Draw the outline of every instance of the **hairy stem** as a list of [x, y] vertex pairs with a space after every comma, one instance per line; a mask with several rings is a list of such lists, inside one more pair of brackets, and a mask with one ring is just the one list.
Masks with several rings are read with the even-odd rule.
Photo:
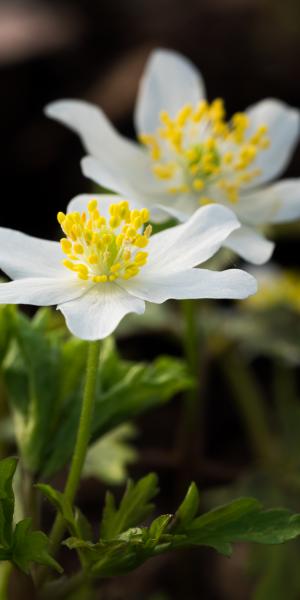
[[[97, 371], [98, 370], [100, 347], [100, 340], [94, 342], [90, 342], [87, 361], [85, 387], [84, 391], [80, 418], [75, 447], [69, 473], [65, 486], [64, 495], [67, 500], [73, 503], [79, 484], [84, 463], [89, 443], [95, 399]], [[65, 524], [61, 515], [57, 515], [50, 534], [50, 545], [53, 555], [57, 552], [60, 543], [65, 529]], [[45, 580], [45, 573], [39, 580], [40, 584]]]

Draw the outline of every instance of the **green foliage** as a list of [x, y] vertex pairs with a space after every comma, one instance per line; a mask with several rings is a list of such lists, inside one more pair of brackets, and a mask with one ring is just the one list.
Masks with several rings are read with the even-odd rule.
[[263, 510], [262, 506], [257, 500], [250, 498], [243, 498], [234, 501], [225, 506], [214, 509], [192, 520], [186, 527], [182, 526], [176, 529], [187, 536], [188, 543], [212, 546], [220, 552], [230, 556], [232, 551], [231, 543], [240, 541], [267, 544], [279, 544], [296, 537], [300, 534], [300, 515], [295, 515], [284, 509]]
[[276, 306], [265, 309], [253, 309], [245, 303], [242, 311], [237, 309], [224, 311], [217, 306], [206, 307], [205, 316], [199, 324], [199, 328], [203, 329], [209, 343], [213, 350], [222, 349], [231, 342], [238, 343], [241, 348], [254, 356], [264, 356], [274, 359], [280, 359], [294, 365], [300, 365], [300, 325], [299, 314], [291, 309], [283, 306]]
[[100, 478], [103, 482], [110, 484], [119, 485], [125, 482], [128, 476], [127, 470], [127, 466], [137, 460], [137, 453], [133, 446], [129, 443], [132, 438], [136, 436], [136, 431], [133, 425], [129, 423], [124, 423], [102, 437], [93, 444], [91, 446], [88, 451], [82, 475], [88, 477], [92, 476]]
[[47, 566], [60, 572], [62, 572], [62, 570], [58, 563], [52, 558], [48, 551], [49, 541], [47, 536], [42, 531], [31, 531], [31, 519], [28, 518], [21, 521], [16, 525], [13, 538], [12, 551], [12, 559], [15, 565], [19, 567], [24, 573], [29, 573], [31, 564], [34, 563]]
[[300, 516], [283, 509], [264, 510], [260, 502], [252, 498], [241, 498], [198, 516], [199, 504], [199, 492], [193, 482], [175, 515], [170, 514], [157, 516], [148, 527], [143, 524], [154, 508], [152, 501], [158, 491], [156, 475], [150, 474], [134, 484], [130, 481], [118, 507], [112, 493], [107, 493], [100, 529], [100, 540], [96, 543], [91, 542], [91, 537], [82, 535], [75, 523], [75, 517], [71, 518], [60, 495], [48, 486], [40, 485], [39, 487], [55, 505], [64, 517], [72, 536], [64, 542], [68, 548], [77, 550], [83, 558], [91, 576], [98, 577], [108, 577], [122, 574], [134, 569], [150, 558], [171, 550], [194, 546], [208, 546], [227, 556], [232, 553], [232, 544], [236, 542], [254, 542], [260, 544], [280, 544], [300, 535]]
[[10, 547], [12, 542], [13, 530], [14, 500], [14, 496], [12, 484], [17, 465], [17, 458], [7, 458], [0, 461], [0, 543], [2, 548]]
[[[16, 311], [12, 317], [14, 341], [4, 362], [3, 371], [14, 418], [15, 433], [24, 463], [28, 469], [45, 477], [52, 476], [67, 463], [71, 456], [74, 446], [80, 411], [84, 381], [87, 350], [87, 342], [70, 337], [64, 326], [58, 326], [56, 318], [50, 309], [40, 309], [32, 320]], [[120, 358], [113, 341], [109, 339], [103, 343], [97, 383], [97, 395], [93, 422], [92, 443], [121, 424], [158, 405], [165, 403], [176, 393], [191, 387], [192, 383], [183, 361], [169, 357], [160, 357], [152, 363], [134, 363]], [[120, 455], [123, 450], [115, 437], [114, 451], [118, 453], [119, 481], [124, 469]]]
[[134, 527], [139, 524], [154, 510], [154, 505], [150, 502], [158, 494], [157, 477], [155, 474], [150, 474], [145, 477], [135, 484], [130, 479], [127, 485], [124, 495], [118, 508], [116, 506], [115, 499], [111, 493], [107, 491], [103, 516], [100, 528], [100, 537], [105, 540], [113, 539], [127, 529]]
[[13, 519], [15, 502], [13, 488], [12, 484], [17, 465], [17, 459], [13, 458], [7, 458], [0, 461], [0, 560], [11, 560], [19, 569], [28, 574], [32, 563], [36, 563], [50, 567], [60, 572], [62, 571], [61, 567], [51, 556], [48, 550], [49, 542], [47, 537], [42, 531], [31, 531], [31, 519], [27, 518], [19, 521], [14, 528]]
[[1, 305], [0, 308], [0, 365], [1, 365], [6, 354], [9, 344], [11, 336], [11, 330], [12, 320], [15, 313], [15, 307], [11, 306]]

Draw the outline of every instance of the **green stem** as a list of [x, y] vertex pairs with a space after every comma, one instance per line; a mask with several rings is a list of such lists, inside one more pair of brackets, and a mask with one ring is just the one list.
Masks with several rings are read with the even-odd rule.
[[7, 561], [5, 561], [0, 563], [0, 600], [8, 600], [8, 590], [9, 582], [13, 566], [11, 565], [13, 564]]
[[222, 362], [223, 371], [226, 378], [230, 384], [233, 394], [233, 398], [243, 420], [246, 431], [254, 453], [259, 462], [268, 463], [273, 462], [274, 442], [268, 426], [268, 418], [265, 409], [264, 397], [252, 369], [246, 364], [244, 359], [239, 357], [234, 351], [229, 351]]
[[[65, 487], [64, 496], [69, 502], [73, 503], [79, 484], [89, 442], [95, 398], [97, 371], [99, 362], [100, 345], [100, 341], [90, 342], [87, 361], [85, 388], [83, 398], [82, 406], [74, 452], [69, 473]], [[50, 534], [50, 546], [54, 556], [57, 551], [65, 529], [65, 524], [61, 515], [57, 515]]]
[[53, 600], [54, 597], [57, 600], [64, 600], [67, 598], [71, 598], [71, 594], [75, 593], [79, 593], [80, 589], [85, 595], [85, 600], [86, 600], [90, 597], [85, 591], [89, 588], [91, 584], [86, 578], [86, 574], [82, 571], [68, 578], [64, 576], [59, 579], [53, 581], [46, 584], [42, 590], [39, 596], [40, 600]]

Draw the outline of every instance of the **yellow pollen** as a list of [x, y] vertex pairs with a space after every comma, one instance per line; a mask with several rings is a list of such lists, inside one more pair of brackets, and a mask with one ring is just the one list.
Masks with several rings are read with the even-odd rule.
[[200, 191], [204, 188], [205, 185], [203, 180], [199, 179], [195, 179], [193, 182], [193, 186], [195, 190]]
[[164, 165], [162, 164], [157, 164], [153, 166], [153, 172], [156, 177], [160, 179], [168, 179], [172, 178], [174, 171], [174, 166], [169, 164]]
[[[175, 195], [189, 193], [198, 199], [199, 192], [203, 194], [204, 203], [207, 199], [220, 198], [220, 189], [225, 199], [233, 203], [238, 201], [240, 196], [240, 188], [258, 176], [258, 171], [254, 166], [259, 153], [268, 148], [270, 144], [267, 125], [262, 123], [254, 130], [250, 131], [250, 119], [246, 113], [236, 113], [227, 121], [223, 100], [218, 98], [210, 104], [203, 100], [194, 107], [189, 104], [183, 106], [174, 117], [163, 110], [160, 114], [160, 127], [152, 134], [141, 135], [140, 139], [147, 148], [153, 161], [152, 172], [166, 192]], [[138, 229], [139, 219], [134, 222], [131, 218], [130, 222]], [[126, 233], [140, 243], [138, 236]], [[116, 223], [112, 220], [111, 227]]]
[[130, 210], [128, 202], [124, 201], [110, 205], [109, 212], [111, 216], [108, 223], [104, 216], [99, 213], [98, 200], [94, 199], [89, 202], [87, 208], [89, 216], [86, 220], [86, 213], [75, 212], [68, 214], [58, 213], [57, 218], [66, 237], [62, 238], [60, 242], [63, 251], [67, 257], [62, 261], [65, 267], [74, 272], [79, 279], [96, 283], [112, 282], [118, 279], [128, 279], [137, 275], [142, 267], [147, 263], [148, 253], [140, 250], [147, 246], [151, 232], [151, 225], [144, 226], [149, 219], [149, 212], [147, 208]]

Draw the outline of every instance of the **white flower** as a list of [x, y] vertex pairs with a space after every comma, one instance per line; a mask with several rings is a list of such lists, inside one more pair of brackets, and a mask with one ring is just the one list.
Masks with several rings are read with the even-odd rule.
[[198, 298], [244, 298], [256, 292], [256, 280], [243, 271], [234, 269], [221, 272], [215, 272], [194, 267], [212, 256], [230, 233], [240, 226], [232, 211], [220, 206], [202, 207], [185, 223], [150, 237], [151, 226], [143, 227], [149, 215], [148, 209], [130, 211], [127, 202], [116, 196], [102, 195], [95, 197], [81, 195], [71, 201], [66, 215], [59, 213], [58, 218], [65, 235], [60, 243], [38, 239], [10, 229], [0, 228], [0, 267], [13, 281], [0, 284], [0, 303], [14, 303], [40, 305], [55, 305], [64, 315], [68, 326], [73, 334], [83, 339], [92, 340], [103, 338], [111, 334], [125, 314], [133, 312], [141, 314], [145, 311], [145, 302], [161, 303], [169, 299]]
[[150, 57], [142, 79], [136, 104], [135, 117], [136, 130], [143, 147], [120, 136], [99, 109], [85, 102], [66, 100], [50, 104], [45, 111], [48, 115], [68, 125], [81, 136], [84, 145], [90, 156], [85, 158], [82, 163], [84, 173], [100, 185], [130, 197], [136, 206], [143, 205], [151, 209], [151, 215], [156, 222], [165, 219], [167, 212], [183, 222], [192, 214], [201, 203], [215, 202], [223, 204], [233, 209], [243, 226], [230, 236], [225, 244], [248, 261], [259, 264], [266, 262], [272, 254], [274, 244], [263, 237], [259, 231], [262, 225], [289, 221], [300, 217], [300, 179], [290, 179], [269, 183], [285, 169], [299, 137], [299, 112], [276, 99], [267, 99], [252, 106], [243, 113], [238, 113], [226, 124], [222, 102], [218, 99], [209, 105], [205, 100], [205, 90], [201, 76], [190, 62], [175, 52], [157, 49]]

